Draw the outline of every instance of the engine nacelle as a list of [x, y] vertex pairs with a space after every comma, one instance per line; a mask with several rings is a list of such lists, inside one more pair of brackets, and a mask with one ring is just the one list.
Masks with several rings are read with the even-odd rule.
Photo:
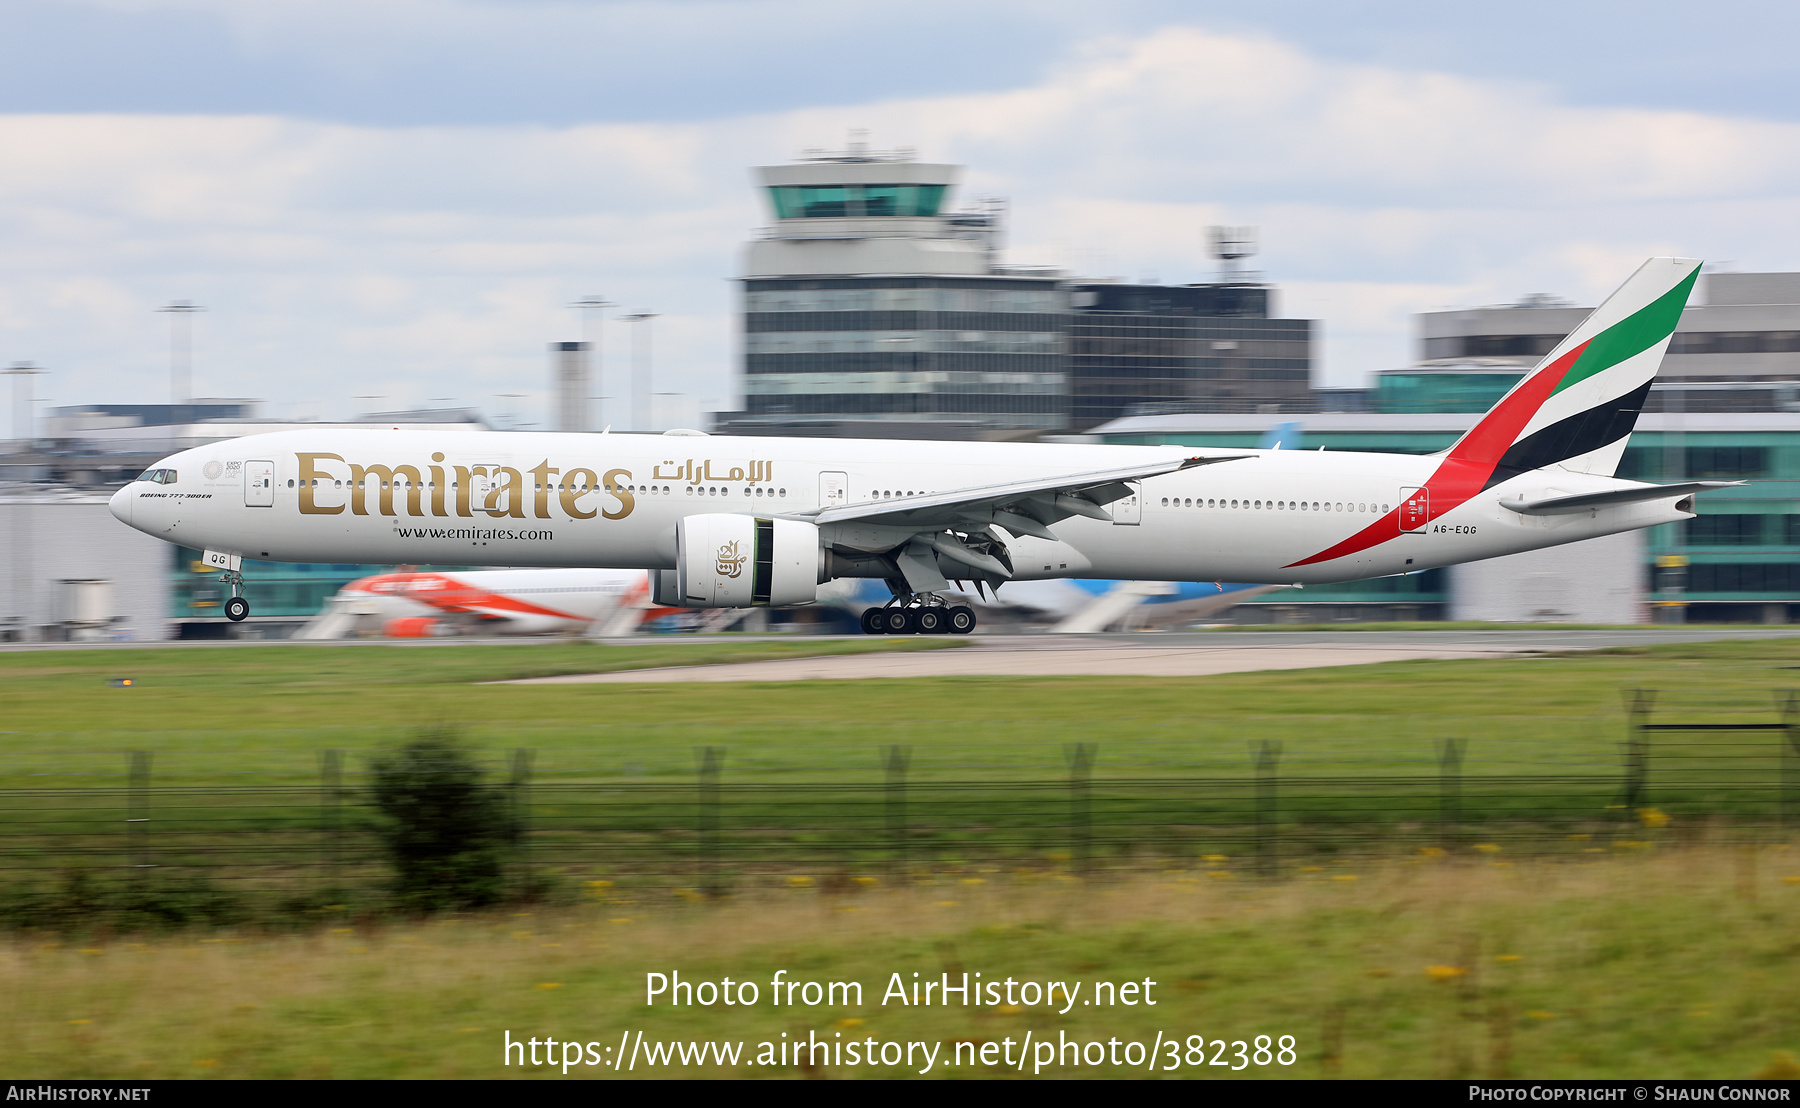
[[821, 572], [822, 549], [816, 525], [799, 521], [761, 519], [748, 515], [706, 514], [686, 516], [677, 523], [677, 565], [675, 585], [680, 607], [739, 607], [804, 604], [815, 600]]

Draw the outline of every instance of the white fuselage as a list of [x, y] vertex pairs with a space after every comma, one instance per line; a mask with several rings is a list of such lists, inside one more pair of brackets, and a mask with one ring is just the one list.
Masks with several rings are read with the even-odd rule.
[[[1174, 457], [1247, 456], [1141, 480], [1136, 500], [1111, 504], [1112, 523], [1076, 515], [1051, 526], [1057, 541], [1015, 535], [1010, 543], [1015, 579], [1085, 578], [1289, 584], [1352, 580], [1422, 570], [1690, 518], [1668, 502], [1643, 502], [1561, 515], [1520, 515], [1499, 501], [1605, 490], [1622, 481], [1547, 468], [1526, 473], [1473, 496], [1414, 532], [1380, 532], [1352, 553], [1299, 565], [1375, 525], [1428, 481], [1442, 460], [1436, 456], [1089, 445], [334, 429], [251, 436], [184, 451], [158, 464], [176, 472], [170, 483], [133, 482], [114, 497], [114, 513], [139, 530], [195, 548], [278, 561], [670, 569], [676, 565], [676, 521], [703, 512], [785, 518], [821, 508], [1137, 465]], [[820, 540], [839, 549], [880, 550], [905, 530], [853, 523], [823, 525]]]

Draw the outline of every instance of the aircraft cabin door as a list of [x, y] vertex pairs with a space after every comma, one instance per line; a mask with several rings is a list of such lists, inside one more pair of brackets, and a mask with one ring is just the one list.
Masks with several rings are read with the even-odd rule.
[[1128, 495], [1107, 505], [1107, 510], [1112, 514], [1114, 525], [1139, 525], [1141, 518], [1141, 487], [1139, 481], [1126, 482], [1131, 491]]
[[847, 474], [843, 472], [821, 472], [819, 476], [819, 496], [818, 507], [822, 509], [846, 504], [848, 500], [848, 487]]
[[244, 462], [245, 498], [246, 506], [268, 507], [273, 505], [274, 490], [273, 486], [275, 466], [272, 460], [252, 460]]
[[490, 494], [500, 484], [501, 466], [496, 465], [469, 466], [471, 471], [468, 503], [472, 511], [478, 512], [485, 509]]
[[1399, 528], [1402, 533], [1423, 533], [1430, 517], [1428, 507], [1428, 488], [1402, 488], [1400, 492], [1401, 504], [1399, 511]]

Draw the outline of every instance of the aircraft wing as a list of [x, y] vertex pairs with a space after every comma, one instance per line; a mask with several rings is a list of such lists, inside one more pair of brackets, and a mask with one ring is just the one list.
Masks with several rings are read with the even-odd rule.
[[1501, 500], [1499, 505], [1520, 514], [1533, 515], [1574, 513], [1623, 504], [1664, 499], [1713, 489], [1743, 485], [1745, 481], [1727, 480], [1713, 480], [1627, 487], [1592, 493], [1554, 497], [1529, 502], [1522, 499]]
[[1131, 494], [1127, 482], [1201, 466], [1244, 459], [1256, 456], [1245, 454], [1222, 456], [1188, 456], [1116, 469], [1079, 473], [826, 508], [802, 517], [820, 525], [854, 522], [931, 532], [998, 524], [1007, 530], [1055, 541], [1046, 526], [1076, 515], [1110, 522], [1112, 518], [1104, 506]]

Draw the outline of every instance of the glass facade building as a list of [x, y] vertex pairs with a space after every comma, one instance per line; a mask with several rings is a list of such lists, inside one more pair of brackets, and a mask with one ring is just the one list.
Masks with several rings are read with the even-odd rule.
[[1078, 283], [1073, 286], [1073, 312], [1069, 320], [1069, 382], [1071, 424], [1080, 431], [1121, 416], [1168, 411], [1282, 411], [1310, 404], [1312, 321], [1269, 318], [1270, 291], [1266, 286], [1229, 284], [1166, 286]]
[[796, 279], [754, 278], [745, 280], [744, 351], [746, 413], [751, 417], [798, 421], [874, 419], [976, 424], [987, 428], [1061, 430], [1067, 426], [1064, 319], [1069, 295], [1054, 280], [998, 277], [849, 277]]

